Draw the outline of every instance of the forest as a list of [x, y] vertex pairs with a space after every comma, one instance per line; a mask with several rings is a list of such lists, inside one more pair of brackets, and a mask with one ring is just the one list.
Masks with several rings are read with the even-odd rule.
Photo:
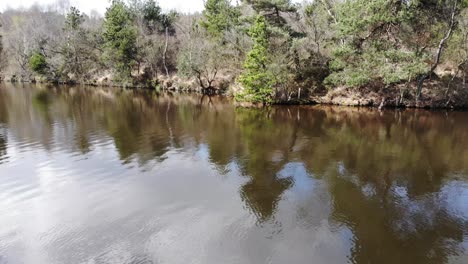
[[1, 13], [0, 44], [0, 78], [5, 81], [143, 87], [160, 90], [198, 91], [207, 94], [223, 93], [232, 96], [240, 104], [319, 103], [354, 105], [413, 107], [468, 107], [468, 0], [309, 0], [298, 4], [288, 0], [205, 0], [203, 12], [190, 14], [163, 10], [155, 0], [112, 0], [103, 16], [95, 12], [87, 14], [63, 1], [51, 6], [35, 5], [27, 9], [8, 9]]

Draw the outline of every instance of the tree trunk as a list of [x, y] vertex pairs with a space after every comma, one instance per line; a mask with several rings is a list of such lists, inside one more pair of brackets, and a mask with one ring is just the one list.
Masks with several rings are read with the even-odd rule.
[[338, 24], [338, 20], [335, 14], [332, 10], [332, 6], [329, 4], [330, 3], [324, 0], [321, 0], [321, 1], [325, 8], [329, 16], [333, 19], [335, 24]]
[[[336, 15], [333, 10], [333, 8], [328, 1], [322, 0], [321, 1], [326, 10], [328, 14], [333, 20], [334, 24], [336, 25], [338, 24], [338, 20]], [[345, 42], [343, 38], [340, 38], [340, 42], [342, 46], [346, 43]]]
[[421, 95], [424, 82], [427, 78], [431, 76], [431, 75], [440, 63], [440, 60], [445, 44], [452, 34], [455, 26], [455, 16], [457, 8], [457, 1], [455, 1], [452, 11], [451, 16], [449, 27], [445, 35], [441, 40], [439, 43], [435, 57], [434, 62], [430, 70], [419, 79], [418, 84], [416, 98], [417, 102], [419, 100]]
[[165, 27], [165, 45], [163, 55], [163, 64], [166, 72], [166, 76], [169, 77], [169, 73], [166, 61], [168, 45], [168, 27]]
[[466, 85], [466, 72], [464, 72], [463, 75], [463, 85]]

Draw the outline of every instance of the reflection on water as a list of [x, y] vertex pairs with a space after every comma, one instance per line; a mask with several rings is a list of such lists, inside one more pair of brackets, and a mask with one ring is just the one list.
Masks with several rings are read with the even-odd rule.
[[321, 107], [274, 107], [266, 109], [235, 109], [227, 99], [212, 97], [212, 103], [193, 95], [176, 95], [114, 89], [16, 86], [2, 84], [0, 92], [0, 263], [468, 263], [468, 112], [393, 111], [380, 112], [368, 109]]

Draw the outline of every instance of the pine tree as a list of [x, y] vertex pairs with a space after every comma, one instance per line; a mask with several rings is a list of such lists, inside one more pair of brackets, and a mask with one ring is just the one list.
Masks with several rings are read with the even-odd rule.
[[407, 4], [397, 0], [355, 0], [342, 3], [337, 9], [337, 13], [339, 18], [337, 24], [338, 36], [341, 41], [333, 49], [333, 59], [330, 65], [334, 72], [326, 79], [327, 83], [335, 85], [345, 85], [351, 87], [358, 87], [368, 85], [371, 81], [388, 85], [411, 79], [422, 73], [426, 64], [427, 57], [414, 51], [412, 45], [405, 39], [408, 35], [414, 38], [411, 20], [416, 17], [412, 9], [412, 4]]
[[63, 30], [66, 35], [66, 40], [62, 48], [62, 60], [63, 60], [61, 68], [62, 77], [66, 79], [68, 76], [68, 74], [71, 74], [77, 79], [81, 78], [84, 72], [83, 65], [84, 57], [88, 57], [89, 54], [85, 50], [84, 46], [89, 46], [84, 44], [80, 45], [81, 43], [86, 41], [86, 33], [81, 27], [84, 21], [84, 17], [82, 13], [75, 7], [71, 7], [65, 18], [65, 25]]
[[118, 74], [121, 79], [127, 79], [131, 77], [131, 70], [136, 58], [137, 53], [136, 44], [137, 33], [135, 28], [133, 25], [133, 15], [123, 1], [118, 0], [114, 0], [111, 5], [107, 10], [105, 15], [104, 30], [103, 36], [105, 42], [104, 46], [106, 54], [106, 58], [109, 63], [114, 64]]
[[82, 13], [76, 8], [75, 7], [71, 7], [69, 12], [67, 13], [66, 18], [65, 25], [65, 29], [72, 30], [77, 30], [81, 25], [84, 21], [84, 17]]
[[269, 49], [269, 39], [268, 24], [266, 20], [263, 16], [259, 15], [256, 19], [249, 32], [249, 34], [254, 43], [252, 50], [248, 54], [245, 62], [244, 63], [244, 71], [239, 77], [238, 81], [244, 87], [244, 92], [236, 97], [237, 100], [242, 101], [246, 101], [256, 103], [262, 103], [266, 104], [272, 102], [273, 88], [276, 82], [275, 77], [268, 68], [268, 65], [270, 61], [268, 47]]
[[151, 34], [157, 31], [158, 24], [160, 23], [162, 15], [161, 11], [161, 7], [153, 0], [147, 0], [144, 4], [142, 10], [144, 23]]
[[203, 11], [204, 19], [200, 23], [201, 26], [206, 29], [211, 36], [215, 38], [219, 38], [223, 36], [224, 32], [227, 31], [237, 24], [240, 14], [236, 7], [232, 6], [229, 0], [207, 0], [205, 4], [205, 10]]
[[290, 0], [244, 0], [249, 4], [250, 4], [255, 11], [265, 17], [270, 25], [275, 26], [280, 28], [284, 28], [288, 27], [285, 18], [281, 15], [284, 13], [293, 13], [297, 12], [297, 8], [292, 4]]

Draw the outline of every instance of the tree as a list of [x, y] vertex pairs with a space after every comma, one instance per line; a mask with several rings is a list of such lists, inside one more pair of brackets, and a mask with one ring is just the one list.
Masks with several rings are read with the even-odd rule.
[[[125, 83], [129, 81], [139, 85], [154, 85], [159, 75], [175, 74], [192, 80], [176, 81], [182, 87], [192, 88], [196, 77], [202, 87], [225, 87], [225, 83], [235, 80], [246, 89], [237, 96], [238, 100], [267, 103], [276, 102], [307, 102], [313, 95], [323, 96], [326, 87], [370, 87], [381, 96], [395, 94], [391, 89], [400, 89], [400, 101], [422, 93], [422, 87], [436, 87], [432, 84], [440, 84], [451, 91], [450, 99], [459, 94], [459, 88], [468, 73], [468, 17], [467, 0], [313, 0], [298, 4], [291, 0], [243, 0], [241, 6], [230, 0], [206, 0], [203, 13], [183, 14], [163, 11], [156, 0], [113, 0], [104, 17], [95, 14], [87, 15], [70, 6], [65, 13], [66, 1], [57, 8], [42, 8], [38, 5], [22, 10], [8, 9], [2, 13], [2, 42], [0, 46], [0, 67], [7, 64], [2, 74], [14, 80], [30, 80], [38, 73], [52, 81], [67, 82], [96, 82], [111, 71], [117, 82]], [[431, 79], [431, 85], [423, 85]], [[435, 96], [440, 92], [430, 92]]]
[[104, 46], [106, 54], [106, 58], [109, 63], [115, 65], [119, 78], [124, 80], [131, 77], [132, 66], [134, 65], [137, 53], [136, 44], [137, 32], [133, 24], [133, 16], [129, 9], [125, 4], [125, 3], [119, 0], [114, 0], [111, 5], [107, 10], [105, 16], [103, 38], [104, 36]]
[[354, 87], [360, 87], [372, 84], [382, 87], [418, 80], [418, 88], [415, 96], [419, 98], [424, 80], [430, 77], [439, 64], [444, 49], [457, 27], [457, 18], [460, 11], [460, 0], [417, 0], [413, 1], [391, 0], [350, 0], [335, 6], [334, 12], [329, 12], [336, 20], [337, 36], [340, 41], [335, 44], [332, 50], [332, 61], [330, 65], [332, 73], [326, 80], [327, 84]]
[[240, 14], [237, 8], [232, 6], [229, 0], [207, 0], [205, 3], [205, 9], [203, 12], [204, 19], [199, 23], [213, 38], [219, 39], [224, 36], [225, 32], [231, 29], [240, 22], [238, 21]]
[[76, 7], [71, 7], [66, 15], [65, 20], [64, 31], [66, 39], [61, 51], [62, 57], [62, 64], [61, 69], [62, 79], [66, 80], [71, 77], [75, 79], [75, 81], [83, 81], [84, 75], [89, 69], [91, 64], [94, 60], [93, 49], [89, 39], [89, 33], [82, 26], [85, 20], [84, 16]]
[[182, 46], [179, 52], [178, 73], [184, 76], [197, 78], [198, 83], [204, 94], [212, 94], [219, 90], [221, 87], [215, 87], [214, 81], [216, 81], [220, 71], [229, 67], [230, 62], [228, 52], [225, 48], [217, 43], [210, 40], [199, 27], [195, 26], [189, 30], [190, 40], [194, 45], [190, 45]]
[[[268, 31], [270, 31], [270, 39], [269, 44], [270, 56], [269, 69], [276, 78], [275, 91], [275, 97], [290, 101], [293, 97], [300, 100], [303, 90], [313, 88], [312, 83], [317, 83], [313, 78], [323, 79], [322, 74], [316, 71], [317, 60], [312, 50], [307, 47], [308, 42], [307, 33], [304, 29], [303, 22], [298, 11], [298, 7], [288, 0], [247, 0], [246, 2], [260, 15], [264, 17], [268, 23]], [[314, 74], [312, 79], [310, 74]]]
[[84, 21], [84, 17], [82, 13], [75, 7], [72, 6], [66, 15], [65, 22], [65, 29], [70, 30], [78, 30], [81, 25]]
[[336, 34], [335, 28], [337, 20], [336, 19], [336, 15], [330, 2], [325, 0], [315, 1], [306, 5], [303, 10], [303, 20], [304, 30], [307, 37], [311, 40], [317, 54], [322, 54], [322, 48], [332, 43], [335, 32]]
[[159, 54], [160, 44], [160, 40], [157, 34], [158, 33], [161, 9], [157, 3], [153, 0], [129, 0], [129, 8], [134, 18], [134, 23], [137, 30], [136, 48], [137, 52], [136, 60], [138, 65], [138, 73], [141, 74], [141, 66], [144, 66], [143, 70], [142, 81], [147, 82], [157, 74], [157, 65], [161, 56]]
[[45, 57], [42, 53], [38, 52], [36, 52], [30, 57], [29, 61], [29, 65], [32, 70], [37, 73], [41, 75], [46, 75], [49, 67]]
[[283, 14], [293, 14], [297, 12], [297, 8], [292, 4], [290, 0], [243, 0], [251, 5], [254, 10], [265, 17], [270, 25], [281, 28], [287, 28], [288, 26], [287, 20], [283, 16]]
[[163, 13], [158, 3], [153, 0], [131, 0], [129, 8], [133, 15], [135, 24], [138, 30], [137, 43], [137, 55], [136, 59], [138, 63], [138, 69], [140, 69], [140, 64], [144, 63], [144, 75], [148, 77], [155, 75], [160, 65], [167, 77], [172, 69], [169, 54], [169, 45], [170, 37], [176, 35], [175, 24], [178, 14], [174, 11]]
[[[1, 53], [2, 51], [3, 53], [3, 39], [1, 33], [0, 36], [0, 55]], [[0, 22], [0, 27], [1, 29], [2, 25]], [[1, 60], [1, 56], [0, 58]]]
[[148, 0], [144, 3], [143, 8], [143, 17], [146, 28], [148, 29], [150, 33], [153, 33], [157, 31], [158, 25], [160, 23], [161, 19], [162, 12], [161, 11], [161, 7], [153, 0]]
[[[448, 41], [450, 40], [457, 26], [458, 15], [460, 14], [462, 5], [467, 3], [463, 0], [447, 0], [443, 1], [419, 1], [419, 7], [424, 8], [428, 7], [427, 9], [442, 21], [442, 24], [446, 24], [443, 30], [443, 33], [435, 51], [434, 57], [430, 69], [419, 77], [417, 90], [416, 99], [419, 100], [422, 93], [423, 84], [426, 79], [430, 77], [438, 66], [441, 60], [441, 58]], [[430, 14], [430, 16], [435, 16]]]
[[387, 85], [410, 80], [424, 71], [426, 57], [424, 53], [418, 53], [411, 43], [406, 40], [409, 35], [415, 37], [411, 21], [414, 19], [411, 3], [407, 4], [399, 0], [354, 0], [345, 2], [337, 7], [338, 20], [337, 21], [338, 37], [341, 41], [333, 48], [331, 67], [333, 72], [327, 79], [328, 84], [356, 87], [367, 85], [372, 81]]
[[161, 18], [161, 24], [164, 31], [165, 41], [163, 55], [163, 64], [165, 69], [166, 75], [167, 76], [169, 76], [169, 72], [167, 64], [167, 59], [168, 43], [170, 34], [174, 34], [175, 30], [174, 25], [176, 19], [178, 15], [175, 11], [170, 11], [172, 12], [162, 14], [160, 20]]
[[[463, 8], [457, 22], [459, 24], [447, 46], [447, 51], [446, 51], [444, 60], [454, 63], [453, 68], [454, 66], [455, 73], [452, 77], [452, 81], [456, 76], [461, 76], [463, 85], [466, 85], [466, 76], [468, 73], [468, 8]], [[465, 2], [463, 7], [468, 6], [468, 1]]]
[[[0, 35], [0, 81], [2, 78], [1, 73], [5, 63], [5, 59], [6, 60], [3, 51], [4, 53], [3, 46], [3, 38], [1, 34]], [[1, 29], [2, 25], [0, 22], [0, 27]]]
[[268, 64], [270, 60], [268, 51], [269, 43], [269, 38], [268, 25], [265, 17], [260, 15], [256, 17], [255, 22], [250, 29], [249, 34], [254, 42], [252, 50], [248, 54], [244, 64], [244, 70], [238, 79], [239, 83], [243, 85], [244, 91], [236, 97], [236, 100], [267, 104], [272, 102], [273, 88], [276, 82], [275, 77], [268, 68]]

